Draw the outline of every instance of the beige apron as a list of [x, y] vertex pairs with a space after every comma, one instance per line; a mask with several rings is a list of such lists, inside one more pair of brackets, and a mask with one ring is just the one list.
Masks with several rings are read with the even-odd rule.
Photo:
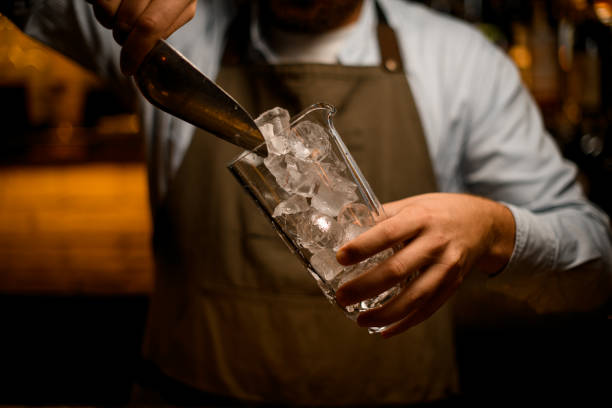
[[[442, 398], [458, 390], [450, 312], [444, 307], [430, 319], [398, 337], [386, 340], [368, 333], [347, 318], [326, 300], [315, 282], [289, 250], [225, 167], [241, 150], [198, 129], [162, 204], [155, 214], [156, 287], [151, 303], [145, 355], [156, 363], [164, 373], [201, 390], [248, 400], [302, 404], [349, 405], [405, 403]], [[382, 203], [421, 193], [435, 191], [435, 181], [421, 124], [403, 68], [394, 34], [379, 15], [379, 40], [383, 63], [381, 67], [351, 67], [331, 65], [283, 65], [279, 66], [232, 64], [227, 57], [216, 81], [254, 115], [278, 105], [295, 114], [314, 102], [328, 102], [339, 108], [334, 123]], [[232, 29], [228, 55], [244, 55], [230, 49], [250, 41]]]

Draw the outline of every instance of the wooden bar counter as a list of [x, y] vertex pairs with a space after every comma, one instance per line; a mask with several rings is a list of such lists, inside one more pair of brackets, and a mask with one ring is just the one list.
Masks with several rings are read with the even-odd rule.
[[150, 245], [151, 227], [150, 214], [147, 202], [146, 171], [143, 164], [83, 164], [85, 165], [0, 167], [0, 292], [5, 293], [93, 294], [145, 294], [150, 292], [153, 284]]

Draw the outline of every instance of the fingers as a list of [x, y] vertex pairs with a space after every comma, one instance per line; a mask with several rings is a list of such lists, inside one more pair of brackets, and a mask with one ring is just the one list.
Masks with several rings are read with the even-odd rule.
[[448, 266], [441, 264], [435, 264], [428, 267], [405, 288], [398, 294], [382, 306], [362, 313], [358, 317], [357, 322], [360, 326], [369, 327], [383, 327], [401, 321], [402, 329], [405, 325], [405, 322], [425, 314], [428, 316], [440, 306], [435, 301], [442, 292], [446, 293], [446, 288], [451, 285], [446, 283], [447, 278]]
[[336, 293], [336, 301], [342, 306], [351, 305], [363, 300], [371, 298], [381, 293], [399, 283], [404, 281], [415, 272], [425, 265], [429, 261], [428, 257], [423, 255], [430, 253], [430, 248], [425, 240], [415, 240], [409, 245], [403, 248], [385, 261], [368, 271], [341, 286]]
[[404, 208], [409, 205], [414, 198], [410, 196], [410, 198], [403, 199], [386, 203], [383, 206], [384, 212], [387, 217], [392, 217], [396, 215]]
[[195, 15], [197, 7], [197, 3], [194, 1], [188, 4], [175, 21], [164, 34], [162, 38], [166, 39], [181, 27], [191, 20]]
[[388, 338], [404, 332], [410, 328], [419, 324], [433, 315], [452, 295], [455, 291], [457, 287], [449, 286], [441, 288], [432, 295], [429, 300], [420, 307], [414, 309], [411, 313], [398, 323], [385, 330], [381, 334], [384, 338]]
[[[152, 0], [145, 10], [139, 16], [125, 42], [121, 54], [121, 68], [125, 75], [129, 75], [133, 74], [149, 51], [153, 48], [157, 41], [165, 36], [173, 25], [183, 13], [185, 9], [176, 7], [173, 2], [169, 2], [164, 0]], [[187, 12], [195, 11], [195, 9], [191, 8]], [[188, 2], [189, 5], [193, 2]]]
[[151, 0], [133, 0], [129, 1], [123, 1], [118, 9], [116, 13], [113, 28], [113, 36], [116, 42], [123, 45], [130, 33], [136, 25], [139, 18], [147, 8], [151, 2]]
[[88, 0], [88, 2], [92, 3], [93, 7], [94, 14], [96, 18], [104, 27], [109, 29], [113, 28], [113, 25], [115, 20], [115, 16], [118, 10], [122, 0], [100, 0], [96, 1], [92, 0]]
[[155, 45], [159, 39], [166, 38], [179, 28], [192, 19], [196, 11], [196, 0], [191, 0], [87, 0], [93, 4], [95, 16], [102, 25], [113, 30], [113, 36], [117, 43], [122, 44], [121, 59], [121, 68], [125, 75], [133, 74], [148, 53]]
[[377, 224], [373, 227], [348, 243], [341, 247], [337, 253], [337, 261], [343, 265], [350, 265], [361, 261], [383, 250], [402, 243], [416, 236], [423, 225], [421, 217], [410, 215], [410, 207], [405, 207], [400, 213]]

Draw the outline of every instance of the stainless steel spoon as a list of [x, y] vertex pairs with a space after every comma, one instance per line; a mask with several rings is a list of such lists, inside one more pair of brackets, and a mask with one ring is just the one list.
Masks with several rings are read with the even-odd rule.
[[229, 95], [221, 88], [203, 74], [189, 61], [165, 41], [160, 40], [147, 56], [134, 75], [138, 87], [147, 100], [157, 107], [200, 128], [204, 129], [229, 142], [257, 153], [262, 156], [267, 156], [267, 150], [263, 136], [255, 124], [252, 117]]

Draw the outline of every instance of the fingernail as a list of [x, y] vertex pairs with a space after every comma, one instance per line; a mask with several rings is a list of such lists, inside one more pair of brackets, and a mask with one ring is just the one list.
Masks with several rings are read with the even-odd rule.
[[343, 265], [347, 265], [349, 262], [350, 261], [349, 256], [346, 250], [344, 250], [341, 248], [336, 254], [336, 259], [338, 262], [339, 263]]

